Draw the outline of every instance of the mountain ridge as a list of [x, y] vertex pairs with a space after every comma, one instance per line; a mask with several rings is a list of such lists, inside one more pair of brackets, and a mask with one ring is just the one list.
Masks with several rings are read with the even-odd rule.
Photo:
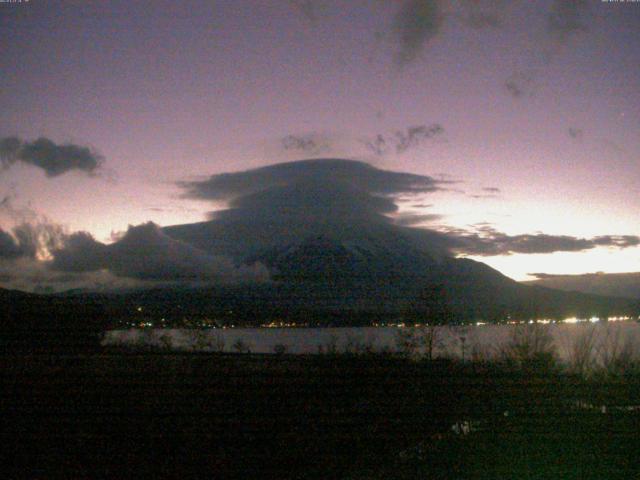
[[636, 299], [640, 299], [640, 272], [612, 273], [600, 273], [595, 273], [572, 275], [559, 275], [537, 274], [540, 278], [530, 281], [520, 282], [526, 285], [533, 285], [544, 286], [561, 290], [595, 294], [599, 295], [617, 297]]

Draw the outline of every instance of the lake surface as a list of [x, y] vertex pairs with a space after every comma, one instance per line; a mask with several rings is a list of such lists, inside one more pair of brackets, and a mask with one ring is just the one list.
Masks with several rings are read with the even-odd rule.
[[[413, 338], [416, 342], [416, 354], [424, 353], [425, 349], [421, 340], [427, 330], [423, 327], [361, 327], [357, 328], [238, 328], [195, 330], [183, 329], [133, 329], [108, 331], [103, 341], [104, 345], [154, 346], [177, 350], [273, 353], [279, 348], [295, 354], [311, 354], [323, 351], [351, 352], [367, 350], [380, 351], [386, 350], [395, 351], [402, 350], [401, 344]], [[443, 326], [435, 328], [434, 356], [462, 358], [494, 358], [518, 335], [534, 335], [532, 328], [549, 335], [552, 346], [561, 361], [569, 362], [580, 348], [588, 348], [593, 361], [600, 361], [614, 355], [626, 354], [637, 360], [640, 355], [640, 323], [633, 321], [624, 322], [530, 325]]]

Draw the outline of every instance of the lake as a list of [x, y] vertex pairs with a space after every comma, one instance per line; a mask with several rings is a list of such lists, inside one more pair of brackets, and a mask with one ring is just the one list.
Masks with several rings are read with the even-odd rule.
[[[295, 354], [310, 354], [331, 351], [338, 352], [387, 351], [399, 351], [399, 343], [415, 343], [415, 354], [425, 353], [423, 338], [428, 329], [421, 327], [361, 327], [356, 328], [235, 328], [196, 330], [186, 329], [137, 329], [115, 330], [108, 331], [103, 341], [103, 345], [144, 346], [153, 346], [176, 350], [273, 353], [279, 350]], [[449, 326], [435, 327], [433, 355], [441, 357], [472, 359], [489, 359], [498, 357], [504, 346], [513, 343], [514, 339], [535, 341], [545, 336], [561, 361], [569, 362], [581, 351], [588, 350], [592, 361], [597, 362], [605, 361], [613, 355], [623, 355], [637, 360], [640, 354], [640, 323], [633, 321], [615, 322], [541, 324]]]

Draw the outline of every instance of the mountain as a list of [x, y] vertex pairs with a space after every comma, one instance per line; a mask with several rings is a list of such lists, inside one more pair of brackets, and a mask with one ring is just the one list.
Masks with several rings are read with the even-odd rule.
[[322, 325], [361, 325], [398, 320], [421, 322], [500, 321], [514, 319], [583, 317], [636, 314], [640, 311], [638, 301], [556, 290], [544, 287], [523, 285], [503, 275], [486, 265], [472, 260], [434, 256], [411, 246], [410, 239], [388, 243], [379, 238], [365, 238], [361, 241], [341, 241], [328, 235], [318, 235], [277, 247], [270, 248], [244, 259], [248, 263], [261, 262], [271, 271], [272, 281], [260, 284], [178, 287], [172, 287], [130, 292], [110, 298], [110, 317], [130, 320], [162, 317], [168, 323], [207, 317], [219, 323], [257, 325], [275, 320], [283, 320]]
[[263, 283], [207, 286], [174, 285], [158, 288], [99, 293], [73, 291], [56, 295], [43, 295], [0, 289], [0, 351], [45, 352], [58, 351], [69, 352], [88, 351], [97, 347], [100, 334], [104, 329], [150, 321], [167, 325], [201, 325], [204, 318], [216, 325], [258, 325], [274, 321], [287, 321], [324, 326], [361, 326], [394, 321], [417, 322], [503, 321], [507, 319], [554, 318], [639, 314], [638, 301], [556, 290], [539, 286], [521, 285], [484, 264], [467, 259], [436, 257], [401, 242], [387, 244], [379, 238], [369, 238], [361, 242], [343, 242], [325, 235], [311, 237], [281, 247], [268, 249], [245, 260], [249, 262], [261, 261], [272, 273], [272, 281]]
[[0, 289], [0, 351], [18, 351], [34, 353], [56, 351], [84, 351], [98, 347], [99, 334], [107, 327], [109, 319], [105, 313], [104, 305], [96, 295], [68, 297], [51, 295], [43, 295], [4, 289]]
[[[380, 170], [361, 162], [337, 159], [315, 159], [269, 166], [249, 171], [215, 175], [208, 179], [185, 184], [191, 197], [226, 203], [227, 209], [211, 213], [209, 221], [160, 228], [149, 225], [130, 230], [123, 238], [106, 247], [79, 236], [67, 252], [56, 252], [54, 267], [69, 270], [107, 268], [115, 275], [153, 282], [158, 288], [107, 293], [75, 292], [50, 297], [32, 296], [4, 302], [4, 321], [15, 325], [67, 325], [71, 328], [80, 321], [96, 326], [107, 320], [111, 325], [139, 324], [151, 320], [172, 324], [197, 323], [206, 318], [215, 323], [255, 325], [284, 319], [307, 324], [360, 325], [399, 320], [422, 322], [503, 321], [507, 319], [554, 318], [638, 314], [638, 301], [520, 284], [482, 263], [452, 256], [452, 234], [400, 224], [394, 220], [400, 198], [427, 194], [441, 188], [439, 182], [430, 177]], [[269, 280], [263, 275], [248, 278], [232, 274], [226, 284], [222, 276], [208, 275], [201, 262], [219, 266], [216, 272], [251, 270], [252, 266], [268, 270]]]
[[97, 335], [106, 328], [164, 319], [165, 325], [201, 324], [204, 318], [215, 324], [256, 325], [281, 320], [313, 325], [360, 326], [393, 321], [423, 322], [500, 321], [511, 319], [583, 317], [638, 314], [640, 309], [637, 301], [520, 284], [484, 264], [472, 260], [436, 256], [422, 250], [399, 230], [394, 237], [364, 237], [359, 240], [342, 241], [327, 235], [313, 236], [278, 247], [268, 248], [244, 260], [249, 263], [261, 262], [270, 270], [272, 281], [260, 283], [225, 285], [175, 285], [156, 288], [101, 293], [76, 291], [55, 295], [39, 295], [0, 289], [0, 334], [3, 348], [33, 351], [85, 349], [97, 345]]
[[575, 275], [539, 275], [538, 279], [532, 281], [522, 282], [523, 284], [542, 286], [567, 291], [574, 291], [607, 296], [640, 299], [640, 272], [633, 273], [614, 273], [610, 274], [598, 273]]

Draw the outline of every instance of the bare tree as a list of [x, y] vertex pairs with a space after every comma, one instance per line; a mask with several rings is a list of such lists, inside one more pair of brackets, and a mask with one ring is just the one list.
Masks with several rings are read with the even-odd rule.
[[555, 365], [557, 356], [556, 348], [551, 334], [547, 325], [542, 325], [537, 323], [520, 325], [513, 328], [510, 339], [501, 349], [502, 356], [505, 360], [514, 362], [520, 366], [534, 366], [548, 368]]
[[611, 325], [607, 324], [604, 329], [604, 334], [599, 347], [599, 357], [600, 363], [606, 373], [612, 375], [622, 373], [633, 364], [637, 349], [634, 340], [633, 336], [623, 336], [622, 325]]
[[569, 358], [570, 368], [576, 373], [582, 375], [586, 375], [593, 371], [595, 363], [595, 355], [597, 336], [596, 327], [591, 325], [585, 325], [581, 332], [577, 333], [574, 337], [569, 353]]

